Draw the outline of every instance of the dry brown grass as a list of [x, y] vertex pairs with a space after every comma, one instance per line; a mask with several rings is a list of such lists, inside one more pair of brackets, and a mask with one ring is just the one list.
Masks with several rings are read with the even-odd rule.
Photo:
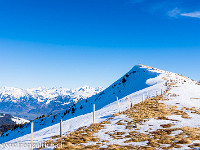
[[[150, 133], [154, 138], [154, 144], [171, 144], [171, 149], [172, 147], [176, 148], [180, 148], [181, 146], [177, 144], [190, 144], [192, 141], [200, 139], [200, 128], [183, 127], [182, 128], [178, 128], [164, 129], [159, 129]], [[179, 131], [177, 130], [182, 130], [182, 132], [181, 133], [174, 136], [170, 136], [171, 132], [174, 131]], [[149, 144], [151, 144], [150, 142]], [[185, 138], [186, 137], [188, 138]]]
[[91, 124], [89, 127], [82, 127], [73, 132], [72, 132], [65, 137], [59, 138], [53, 143], [56, 144], [61, 143], [62, 141], [63, 147], [58, 150], [71, 149], [95, 149], [99, 147], [99, 144], [95, 145], [85, 146], [81, 144], [88, 142], [89, 141], [97, 142], [100, 140], [97, 137], [93, 136], [93, 134], [98, 132], [99, 130], [104, 128], [104, 125], [102, 124], [109, 123], [109, 121], [105, 121], [102, 123]]
[[200, 143], [192, 143], [194, 144], [188, 146], [191, 148], [194, 148], [199, 147], [200, 149]]
[[[172, 114], [176, 109], [176, 107], [175, 106], [171, 106], [169, 109], [169, 106], [165, 105], [164, 103], [160, 103], [159, 100], [164, 100], [163, 96], [156, 96], [158, 97], [150, 98], [148, 99], [143, 102], [139, 103], [135, 105], [130, 109], [123, 112], [121, 113], [127, 115], [129, 117], [134, 119], [134, 123], [137, 124], [141, 124], [141, 122], [149, 121], [147, 120], [151, 118], [162, 119], [166, 119], [167, 116]], [[180, 114], [184, 114], [184, 112], [182, 112], [176, 111], [180, 113]], [[175, 111], [174, 113], [176, 113]]]
[[170, 127], [175, 125], [170, 124], [162, 124], [159, 126], [162, 126], [164, 128], [170, 128]]
[[184, 107], [180, 110], [187, 110], [192, 112], [190, 113], [193, 113], [200, 114], [200, 109], [196, 109], [195, 107], [190, 108]]

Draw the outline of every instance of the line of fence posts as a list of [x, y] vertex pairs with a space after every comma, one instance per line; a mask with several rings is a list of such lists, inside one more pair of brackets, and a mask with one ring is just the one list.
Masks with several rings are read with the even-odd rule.
[[[162, 94], [164, 93], [162, 89], [161, 90], [160, 95], [164, 95]], [[158, 91], [156, 91], [156, 96], [158, 96]], [[150, 99], [150, 95], [149, 93], [149, 97]]]
[[[127, 105], [127, 109], [129, 109], [134, 106], [134, 96], [131, 96], [127, 98], [126, 96]], [[119, 113], [121, 113], [121, 110], [119, 100], [117, 96], [116, 96], [119, 110]]]
[[[130, 97], [126, 98], [127, 100], [127, 108], [129, 109], [134, 106], [134, 96], [132, 96], [129, 98]], [[33, 150], [33, 130], [34, 126], [33, 122], [31, 122], [31, 150]], [[62, 123], [62, 119], [60, 119], [60, 137], [62, 137], [63, 127]], [[95, 104], [93, 104], [93, 125], [95, 122]], [[116, 97], [117, 99], [118, 106], [119, 110], [119, 113], [121, 113], [121, 110], [119, 101], [118, 97]], [[150, 94], [148, 91], [147, 95], [147, 99], [149, 97], [150, 99]], [[143, 93], [142, 100], [144, 103], [144, 95]], [[163, 92], [161, 88], [161, 96]], [[158, 95], [156, 90], [156, 96]]]
[[[30, 141], [31, 139], [30, 144], [31, 148], [29, 149], [33, 150], [33, 136], [34, 128], [34, 124], [35, 123], [31, 122], [31, 137]], [[62, 119], [60, 119], [60, 137], [62, 137], [63, 126], [62, 123]]]
[[[129, 108], [133, 107], [134, 103], [134, 96], [132, 96], [127, 98], [126, 97], [127, 105], [127, 109], [131, 109]], [[117, 99], [119, 111], [120, 114], [121, 112], [121, 110], [118, 97], [116, 97]], [[150, 98], [150, 92], [147, 92], [147, 98]], [[144, 97], [144, 93], [142, 96], [142, 102], [144, 102], [145, 98]], [[162, 88], [161, 90], [161, 95], [162, 93]], [[156, 92], [156, 97], [157, 95], [157, 90]]]
[[[129, 108], [133, 107], [134, 103], [134, 96], [129, 96], [131, 97], [126, 98], [127, 104], [127, 109], [131, 109]], [[119, 101], [118, 96], [117, 98], [116, 96], [119, 110], [119, 113], [121, 113], [121, 110]], [[150, 98], [151, 96], [149, 90], [147, 93], [147, 98]], [[144, 93], [142, 96], [142, 102], [144, 102], [145, 98], [144, 97]], [[161, 96], [163, 94], [163, 90], [161, 88]], [[156, 90], [156, 96], [158, 96], [158, 92]]]

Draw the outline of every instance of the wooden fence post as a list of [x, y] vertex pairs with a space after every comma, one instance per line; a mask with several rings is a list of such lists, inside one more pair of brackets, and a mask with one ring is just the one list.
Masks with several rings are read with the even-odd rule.
[[142, 102], [144, 102], [144, 93], [143, 95]]
[[161, 90], [161, 96], [162, 94], [162, 88]]
[[129, 108], [128, 106], [129, 110], [131, 105], [130, 97], [128, 97], [128, 104]]
[[156, 92], [156, 96], [159, 96], [157, 94], [157, 90]]
[[126, 96], [127, 106], [127, 110], [128, 108], [128, 100]]
[[129, 98], [126, 98], [127, 102], [127, 109], [131, 108], [130, 107]]
[[134, 96], [132, 96], [132, 108], [134, 104]]
[[33, 130], [34, 126], [33, 122], [31, 122], [31, 150], [33, 150]]
[[95, 104], [93, 104], [93, 125], [95, 122]]
[[131, 98], [131, 107], [133, 107], [132, 99], [132, 95], [130, 98]]
[[63, 132], [62, 127], [63, 127], [62, 124], [62, 119], [60, 119], [60, 137], [62, 137], [62, 130]]
[[116, 97], [117, 99], [119, 111], [120, 114], [121, 112], [120, 106], [119, 102], [118, 97]]

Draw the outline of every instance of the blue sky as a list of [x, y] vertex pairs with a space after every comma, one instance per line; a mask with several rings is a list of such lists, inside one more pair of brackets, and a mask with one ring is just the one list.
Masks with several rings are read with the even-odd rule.
[[47, 0], [28, 0], [20, 0], [16, 1], [12, 0], [0, 1], [0, 87], [7, 86], [11, 86], [23, 88], [29, 88], [41, 86], [52, 87], [61, 87], [72, 88], [82, 86], [86, 84], [92, 86], [108, 86], [128, 71], [135, 65], [140, 63], [166, 70], [182, 74], [196, 80], [200, 80], [200, 63], [199, 59], [200, 53], [200, 7], [199, 9], [200, 2], [196, 0], [119, 0]]

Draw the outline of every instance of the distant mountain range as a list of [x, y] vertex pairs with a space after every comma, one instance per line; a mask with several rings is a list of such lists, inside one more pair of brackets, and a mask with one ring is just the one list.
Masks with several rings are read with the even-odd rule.
[[77, 102], [90, 97], [104, 90], [104, 88], [103, 87], [99, 87], [95, 88], [88, 86], [84, 86], [84, 87], [72, 89], [60, 88], [54, 88], [48, 89], [44, 87], [35, 88], [29, 89], [23, 89], [11, 87], [6, 87], [0, 88], [0, 112], [2, 113], [9, 114], [27, 119], [34, 119], [44, 114], [45, 115], [52, 113], [56, 113], [66, 109], [70, 106]]

